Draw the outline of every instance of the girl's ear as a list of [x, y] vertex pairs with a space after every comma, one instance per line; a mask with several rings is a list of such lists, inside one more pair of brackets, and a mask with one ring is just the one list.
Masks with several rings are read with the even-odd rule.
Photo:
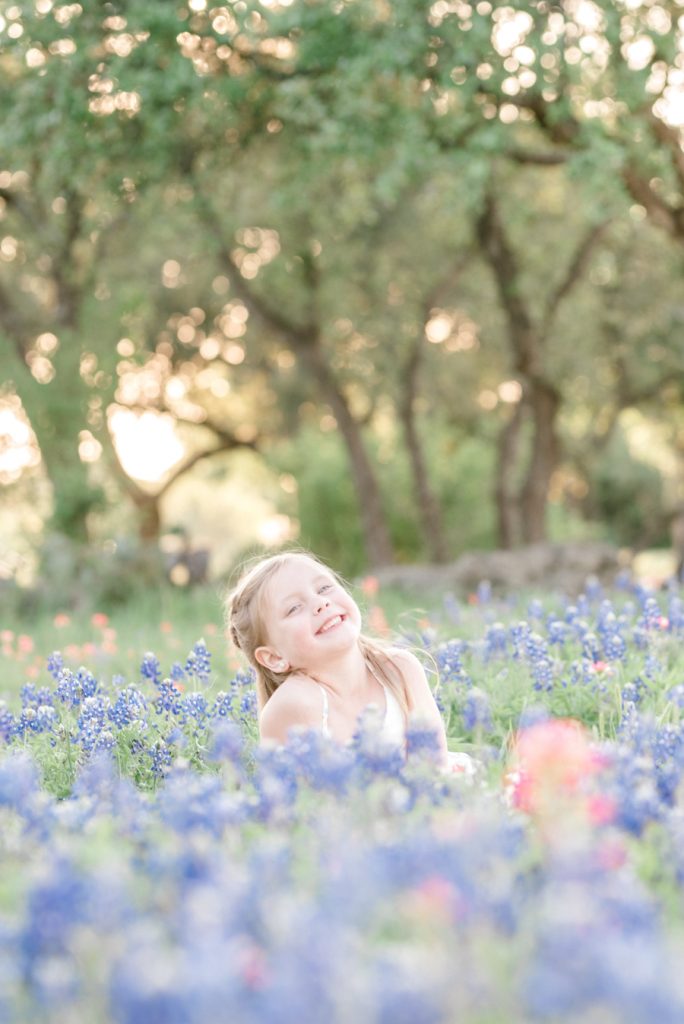
[[261, 665], [271, 671], [280, 672], [288, 671], [289, 666], [288, 662], [270, 648], [265, 646], [262, 646], [255, 649], [254, 654], [255, 660]]

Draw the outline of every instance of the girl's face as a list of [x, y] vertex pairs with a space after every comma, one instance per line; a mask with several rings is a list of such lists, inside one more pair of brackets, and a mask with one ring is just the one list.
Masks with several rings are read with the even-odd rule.
[[324, 665], [331, 655], [340, 654], [358, 641], [361, 625], [361, 616], [358, 606], [351, 596], [325, 567], [304, 556], [294, 556], [268, 581], [263, 606], [264, 623], [267, 643], [255, 651], [257, 661], [275, 671], [301, 670], [312, 671]]

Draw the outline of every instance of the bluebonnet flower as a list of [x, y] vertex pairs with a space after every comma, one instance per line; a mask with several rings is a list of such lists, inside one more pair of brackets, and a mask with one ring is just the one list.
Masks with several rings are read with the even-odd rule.
[[493, 728], [492, 714], [487, 694], [477, 688], [473, 687], [467, 692], [462, 711], [464, 728], [469, 731], [481, 730], [485, 732], [491, 732]]
[[61, 668], [57, 676], [57, 684], [55, 691], [58, 698], [62, 703], [67, 704], [71, 707], [76, 707], [80, 705], [83, 696], [81, 683], [73, 672], [67, 668]]
[[[352, 750], [334, 742], [316, 729], [294, 734], [290, 737], [287, 747], [288, 771], [296, 779], [298, 789], [301, 784], [309, 785], [312, 789], [341, 795], [347, 792], [354, 774], [359, 769], [359, 762]], [[263, 769], [269, 762], [262, 762]]]
[[356, 731], [352, 739], [351, 748], [356, 757], [357, 768], [367, 777], [388, 776], [399, 777], [404, 763], [404, 756], [400, 745], [385, 739], [380, 733], [381, 721], [375, 708], [369, 708], [361, 714]]
[[94, 675], [86, 667], [80, 666], [76, 673], [76, 679], [80, 685], [82, 696], [85, 698], [94, 696], [98, 692], [99, 688], [98, 681]]
[[534, 681], [534, 688], [538, 690], [547, 690], [552, 687], [553, 679], [553, 663], [549, 655], [547, 644], [538, 633], [528, 632], [524, 638], [524, 652], [529, 664]]
[[53, 705], [53, 695], [51, 690], [43, 687], [38, 689], [31, 683], [26, 683], [22, 688], [20, 693], [22, 706], [24, 708], [36, 708], [41, 705]]
[[519, 730], [524, 730], [530, 728], [535, 725], [548, 721], [550, 717], [548, 710], [544, 707], [539, 705], [531, 705], [524, 708], [520, 715], [518, 726]]
[[62, 653], [58, 651], [54, 651], [47, 657], [47, 668], [50, 675], [56, 680], [58, 680], [60, 673], [64, 666]]
[[15, 716], [8, 708], [4, 700], [0, 700], [0, 740], [8, 744], [14, 735], [16, 728], [16, 723]]
[[643, 670], [647, 678], [651, 679], [655, 679], [662, 673], [662, 665], [658, 658], [653, 653], [649, 651], [645, 657]]
[[443, 684], [454, 683], [470, 685], [470, 679], [463, 665], [462, 656], [465, 650], [465, 644], [458, 640], [451, 640], [438, 646], [433, 653], [437, 664], [440, 678]]
[[100, 695], [87, 697], [83, 700], [77, 724], [78, 728], [76, 740], [85, 752], [110, 748], [114, 746], [115, 740], [107, 722], [110, 705], [109, 698]]
[[681, 598], [678, 593], [671, 593], [669, 597], [667, 615], [669, 622], [670, 629], [672, 632], [684, 629], [684, 602]]
[[211, 668], [211, 656], [203, 639], [196, 642], [187, 658], [184, 669], [186, 674], [195, 677], [199, 682], [206, 683], [209, 679]]
[[548, 642], [553, 645], [564, 646], [568, 636], [569, 631], [567, 623], [561, 620], [553, 618], [547, 624], [547, 630]]
[[236, 765], [240, 765], [245, 745], [244, 738], [239, 726], [234, 722], [220, 720], [218, 725], [214, 726], [208, 754], [208, 761], [229, 761]]
[[594, 576], [590, 576], [586, 581], [584, 590], [587, 598], [593, 602], [600, 600], [604, 592], [603, 586], [598, 578]]
[[488, 626], [485, 633], [484, 644], [484, 656], [485, 660], [489, 660], [496, 655], [505, 656], [507, 652], [507, 631], [505, 626], [500, 622], [495, 622]]
[[241, 696], [240, 701], [240, 715], [241, 719], [247, 721], [254, 720], [257, 716], [258, 711], [257, 700], [257, 696], [255, 691], [248, 691]]
[[642, 701], [644, 691], [648, 688], [641, 678], [637, 677], [634, 681], [626, 683], [623, 687], [621, 695], [623, 703], [631, 703], [638, 706]]
[[617, 590], [629, 591], [632, 586], [632, 579], [630, 571], [628, 569], [624, 569], [617, 574], [614, 581], [614, 585]]
[[576, 623], [579, 616], [578, 608], [572, 604], [568, 604], [565, 610], [565, 620], [569, 625], [573, 625]]
[[211, 718], [228, 718], [232, 716], [233, 706], [233, 700], [232, 695], [223, 691], [219, 691], [216, 695], [212, 706], [209, 713]]
[[161, 682], [162, 674], [160, 663], [156, 655], [152, 652], [146, 652], [140, 666], [140, 675], [142, 679], [146, 679], [157, 685]]
[[208, 702], [202, 693], [191, 693], [186, 696], [183, 702], [183, 710], [186, 716], [195, 720], [199, 728], [206, 722], [208, 711]]
[[666, 698], [671, 702], [675, 704], [680, 708], [684, 708], [684, 684], [678, 684], [669, 691]]
[[583, 657], [592, 662], [595, 663], [601, 660], [601, 646], [596, 635], [592, 633], [586, 633], [582, 639], [582, 651]]
[[288, 746], [274, 749], [257, 748], [255, 756], [257, 770], [254, 777], [256, 801], [252, 808], [253, 819], [264, 822], [271, 820], [275, 817], [287, 820], [298, 795], [299, 787], [296, 765]]
[[492, 586], [490, 580], [481, 580], [477, 587], [476, 594], [479, 604], [485, 604], [489, 603], [492, 597]]
[[16, 732], [20, 735], [24, 735], [28, 732], [39, 733], [50, 732], [57, 721], [57, 712], [50, 704], [33, 706], [31, 705], [23, 708], [16, 726]]
[[406, 744], [407, 756], [409, 760], [416, 757], [421, 758], [426, 756], [429, 760], [439, 755], [439, 742], [437, 734], [435, 730], [423, 726], [415, 725], [411, 725], [406, 731]]
[[443, 601], [444, 607], [451, 622], [455, 624], [460, 621], [461, 614], [459, 604], [454, 594], [448, 591], [444, 596]]
[[515, 660], [520, 660], [525, 657], [527, 640], [531, 631], [529, 625], [526, 621], [521, 621], [509, 627], [509, 635], [513, 645], [513, 649], [512, 653]]
[[624, 661], [627, 654], [627, 643], [619, 632], [615, 631], [607, 633], [603, 636], [603, 652], [606, 659], [610, 661]]
[[40, 775], [37, 767], [32, 757], [27, 753], [23, 751], [11, 754], [0, 761], [0, 806], [6, 806], [19, 811], [26, 806], [32, 796], [38, 792], [40, 787]]
[[108, 710], [108, 718], [120, 729], [131, 724], [136, 721], [146, 728], [147, 703], [143, 694], [136, 687], [131, 685], [120, 690], [115, 702]]
[[183, 699], [181, 693], [171, 680], [167, 679], [158, 684], [159, 694], [153, 701], [153, 705], [157, 714], [165, 713], [168, 718], [169, 713], [177, 716], [183, 714]]
[[171, 667], [169, 675], [170, 679], [175, 683], [183, 682], [186, 677], [185, 671], [182, 665], [178, 662], [174, 662]]
[[[530, 1016], [541, 1019], [588, 1019], [607, 1010], [610, 1016], [630, 1024], [653, 1020], [674, 1024], [683, 1018], [684, 1002], [668, 966], [665, 938], [654, 904], [633, 880], [589, 863], [583, 878], [575, 865], [572, 872], [564, 865], [549, 874], [544, 883], [539, 906], [536, 944], [525, 987]], [[634, 958], [634, 949], [645, 951], [636, 969]]]
[[172, 751], [169, 747], [163, 740], [159, 739], [153, 745], [148, 752], [151, 762], [151, 766], [153, 774], [158, 777], [163, 777], [168, 773], [173, 761]]
[[650, 715], [640, 715], [634, 702], [623, 705], [623, 716], [618, 733], [619, 741], [612, 754], [613, 776], [611, 794], [616, 801], [618, 822], [625, 829], [639, 836], [650, 821], [662, 820], [673, 801], [677, 787], [684, 773], [684, 739], [679, 731], [668, 725], [660, 727]]
[[650, 644], [649, 637], [647, 630], [641, 626], [636, 625], [632, 631], [632, 640], [635, 647], [639, 650], [648, 650]]
[[160, 818], [180, 834], [188, 834], [206, 832], [217, 838], [221, 835], [226, 825], [233, 821], [233, 803], [226, 799], [221, 780], [218, 775], [201, 774], [184, 767], [170, 767], [171, 762], [167, 760], [162, 768], [167, 780], [160, 791], [158, 801], [158, 810]]

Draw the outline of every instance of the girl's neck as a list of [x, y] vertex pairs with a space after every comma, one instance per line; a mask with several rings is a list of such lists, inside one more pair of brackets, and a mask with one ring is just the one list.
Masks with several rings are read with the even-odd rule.
[[326, 686], [333, 693], [340, 696], [350, 697], [363, 694], [368, 684], [368, 667], [363, 653], [358, 645], [328, 660], [325, 664], [314, 669], [309, 673], [312, 678]]

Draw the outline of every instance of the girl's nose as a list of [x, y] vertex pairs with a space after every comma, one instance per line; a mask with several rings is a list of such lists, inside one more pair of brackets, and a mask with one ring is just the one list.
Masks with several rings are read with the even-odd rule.
[[317, 595], [317, 598], [315, 606], [317, 612], [319, 612], [330, 604], [329, 599], [324, 595]]

